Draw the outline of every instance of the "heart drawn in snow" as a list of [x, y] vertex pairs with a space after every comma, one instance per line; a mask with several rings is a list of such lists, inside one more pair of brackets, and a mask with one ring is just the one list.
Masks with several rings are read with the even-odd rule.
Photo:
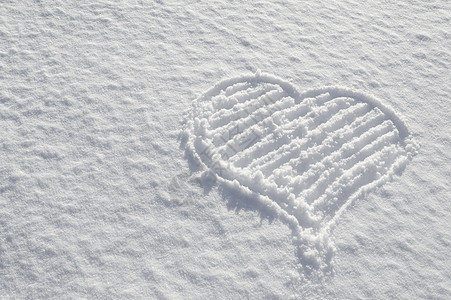
[[404, 122], [390, 109], [374, 98], [351, 90], [335, 87], [319, 88], [300, 93], [288, 82], [270, 75], [258, 73], [251, 75], [221, 81], [195, 101], [186, 128], [188, 136], [188, 149], [207, 171], [213, 173], [220, 181], [253, 197], [273, 210], [280, 219], [289, 225], [293, 231], [302, 263], [306, 266], [318, 269], [328, 268], [333, 248], [328, 241], [329, 232], [336, 220], [353, 201], [386, 182], [396, 173], [400, 173], [408, 161], [416, 153], [416, 147]]

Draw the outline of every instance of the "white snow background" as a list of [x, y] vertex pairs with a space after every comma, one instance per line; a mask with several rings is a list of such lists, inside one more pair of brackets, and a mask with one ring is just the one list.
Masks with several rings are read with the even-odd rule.
[[[0, 1], [0, 298], [31, 298], [286, 299], [450, 299], [451, 291], [450, 237], [451, 119], [450, 99], [451, 9], [450, 1], [268, 1], [35, 1]], [[332, 236], [335, 246], [332, 275], [308, 277], [299, 260], [289, 227], [247, 198], [218, 184], [200, 185], [178, 138], [190, 103], [220, 80], [260, 70], [288, 80], [301, 91], [327, 85], [342, 86], [376, 96], [403, 117], [421, 148], [402, 174], [364, 198], [359, 199], [341, 216]]]

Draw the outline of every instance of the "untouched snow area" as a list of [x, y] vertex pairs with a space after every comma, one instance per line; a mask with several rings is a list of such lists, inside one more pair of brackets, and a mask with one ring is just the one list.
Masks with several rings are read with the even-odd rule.
[[297, 1], [128, 1], [1, 1], [0, 11], [0, 298], [147, 298], [170, 299], [451, 299], [451, 210], [451, 107], [451, 4], [447, 1], [403, 1], [376, 3], [372, 1], [316, 1], [308, 4]]

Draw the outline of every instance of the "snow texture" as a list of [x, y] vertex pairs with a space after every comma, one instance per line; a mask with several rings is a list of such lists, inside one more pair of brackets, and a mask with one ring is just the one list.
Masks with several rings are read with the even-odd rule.
[[[322, 1], [131, 0], [71, 1], [47, 0], [25, 1], [1, 0], [0, 9], [0, 299], [450, 299], [451, 191], [451, 107], [451, 9], [449, 1]], [[219, 155], [210, 158], [225, 165], [223, 174], [205, 157], [200, 157], [205, 142]], [[320, 89], [324, 86], [348, 87], [344, 89]], [[193, 158], [185, 153], [185, 145], [192, 149]], [[240, 145], [240, 138], [257, 138]], [[211, 87], [225, 79], [221, 86]]]

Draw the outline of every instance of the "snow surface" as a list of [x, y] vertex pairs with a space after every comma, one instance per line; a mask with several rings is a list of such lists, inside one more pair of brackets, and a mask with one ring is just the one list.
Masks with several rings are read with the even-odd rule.
[[[198, 299], [202, 298], [335, 299], [377, 298], [382, 299], [447, 299], [451, 298], [450, 230], [451, 168], [451, 113], [450, 109], [451, 7], [449, 1], [403, 1], [378, 3], [371, 1], [316, 1], [308, 4], [297, 1], [129, 1], [34, 1], [1, 1], [0, 12], [0, 298], [121, 298]], [[202, 175], [203, 170], [185, 151], [186, 134], [181, 134], [194, 101], [224, 79], [269, 74], [279, 77], [299, 91], [314, 91], [323, 86], [338, 86], [361, 93], [349, 98], [361, 102], [360, 94], [379, 100], [403, 120], [420, 149], [401, 174], [377, 189], [358, 196], [337, 219], [329, 236], [332, 247], [328, 272], [313, 272], [303, 258], [319, 256], [295, 245], [293, 231], [277, 213], [238, 188]], [[295, 179], [296, 175], [287, 167], [272, 175], [279, 185]], [[391, 143], [402, 148], [403, 135], [394, 118], [388, 118], [396, 127]], [[280, 120], [259, 128], [264, 131], [284, 124], [284, 113], [278, 113]], [[228, 124], [229, 120], [218, 113], [211, 121]], [[262, 187], [252, 182], [249, 188]], [[256, 172], [255, 180], [264, 178]]]

